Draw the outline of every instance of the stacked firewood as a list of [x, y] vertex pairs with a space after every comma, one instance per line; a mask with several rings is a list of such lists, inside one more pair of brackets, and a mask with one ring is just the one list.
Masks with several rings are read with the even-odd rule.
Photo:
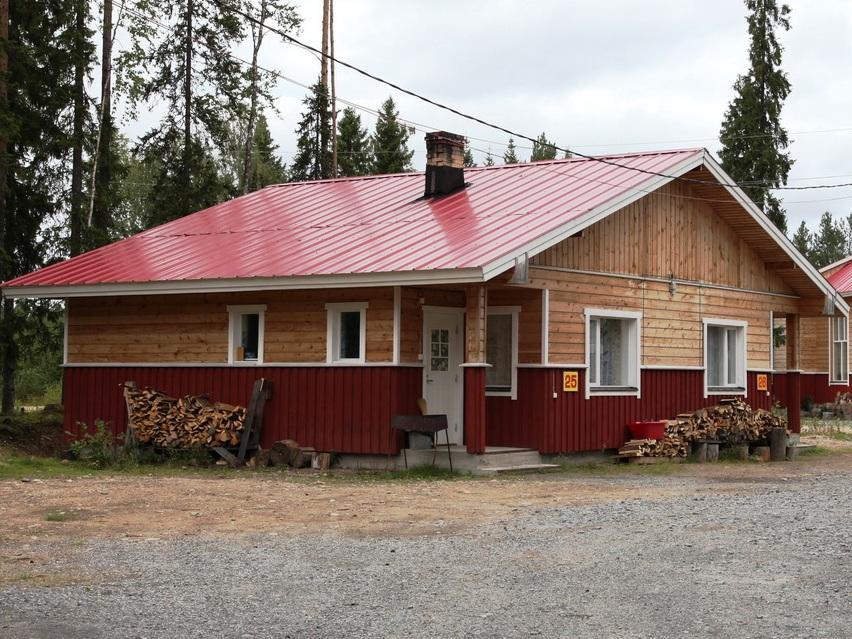
[[240, 435], [244, 428], [246, 412], [245, 408], [212, 401], [206, 396], [187, 396], [174, 398], [152, 389], [139, 389], [126, 385], [125, 390], [131, 432], [137, 441], [144, 444], [150, 443], [162, 448], [192, 448], [199, 447], [236, 446], [240, 441]]
[[717, 406], [700, 409], [692, 413], [682, 414], [675, 419], [668, 422], [665, 436], [659, 440], [629, 440], [619, 451], [619, 456], [626, 457], [651, 456], [656, 457], [686, 457], [692, 442], [700, 440], [713, 440], [728, 444], [740, 444], [768, 439], [770, 431], [777, 427], [786, 427], [785, 420], [763, 409], [754, 409], [740, 399], [724, 400]]

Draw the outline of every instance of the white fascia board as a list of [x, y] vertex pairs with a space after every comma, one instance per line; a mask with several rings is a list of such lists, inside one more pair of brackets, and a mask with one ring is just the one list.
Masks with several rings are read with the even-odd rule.
[[842, 265], [846, 263], [852, 259], [852, 254], [823, 267], [819, 269], [820, 273], [823, 273], [834, 268]]
[[[781, 232], [743, 191], [740, 187], [723, 186], [751, 216], [776, 242], [802, 271], [806, 273], [816, 286], [827, 296], [834, 298], [836, 304], [848, 317], [849, 311], [849, 305], [843, 298], [825, 278], [795, 247], [785, 234]], [[725, 173], [723, 169], [710, 154], [705, 151], [704, 165], [722, 185], [734, 184], [733, 179]]]
[[389, 286], [416, 286], [467, 283], [481, 283], [485, 281], [481, 268], [465, 268], [389, 273], [349, 274], [291, 277], [243, 278], [204, 280], [188, 280], [70, 285], [5, 287], [2, 291], [3, 297], [18, 298], [50, 298], [95, 297], [127, 295], [248, 292], [255, 291], [347, 288]]
[[[483, 271], [486, 281], [513, 267], [518, 259], [527, 253], [531, 257], [540, 253], [607, 217], [613, 213], [646, 196], [672, 181], [672, 177], [649, 175], [646, 181], [628, 189], [616, 199], [611, 200], [588, 212], [569, 221], [550, 232], [514, 250], [510, 253], [484, 266]], [[692, 155], [668, 171], [672, 176], [679, 176], [702, 165], [704, 160], [702, 152], [697, 151]]]

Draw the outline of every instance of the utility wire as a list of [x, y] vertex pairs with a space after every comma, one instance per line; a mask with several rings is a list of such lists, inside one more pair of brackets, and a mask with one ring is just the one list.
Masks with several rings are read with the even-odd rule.
[[[293, 37], [280, 29], [270, 26], [255, 18], [248, 13], [221, 0], [209, 0], [221, 9], [234, 13], [278, 35], [288, 42], [303, 49], [320, 55], [363, 76], [390, 87], [393, 89], [463, 118], [504, 133], [537, 144], [537, 139], [464, 112], [415, 92], [326, 53]], [[730, 188], [742, 188], [738, 183], [725, 183], [669, 174], [624, 164], [605, 157], [588, 155], [568, 148], [549, 143], [545, 146], [595, 162], [643, 174], [700, 185], [714, 186], [721, 185]], [[768, 187], [774, 190], [807, 190], [840, 188], [852, 186], [852, 182], [847, 183], [800, 186]]]

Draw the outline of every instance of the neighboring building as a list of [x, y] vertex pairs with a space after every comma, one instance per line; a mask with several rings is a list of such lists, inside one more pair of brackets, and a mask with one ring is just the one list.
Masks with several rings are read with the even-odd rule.
[[[802, 355], [800, 364], [802, 376], [802, 397], [818, 403], [833, 402], [839, 392], [852, 392], [849, 379], [850, 366], [849, 357], [849, 322], [839, 317], [815, 317], [802, 319]], [[820, 272], [847, 302], [852, 296], [852, 255], [820, 269]]]
[[[427, 135], [427, 172], [285, 184], [260, 190], [3, 284], [6, 296], [63, 298], [68, 302], [64, 389], [67, 429], [102, 418], [120, 430], [127, 420], [119, 384], [129, 379], [173, 394], [208, 393], [217, 400], [246, 403], [253, 380], [262, 376], [273, 381], [273, 395], [266, 412], [265, 444], [285, 437], [325, 451], [380, 454], [398, 452], [401, 440], [390, 431], [390, 416], [417, 412], [417, 398], [426, 397], [430, 411], [449, 414], [451, 440], [475, 454], [490, 446], [531, 447], [546, 454], [618, 448], [630, 420], [667, 418], [738, 394], [755, 406], [770, 407], [773, 399], [799, 406], [799, 322], [848, 317], [848, 304], [730, 180], [705, 150], [696, 149], [462, 169], [463, 138], [442, 132]], [[772, 323], [782, 317], [787, 325], [786, 373], [773, 375]], [[796, 410], [789, 425], [799, 428]]]

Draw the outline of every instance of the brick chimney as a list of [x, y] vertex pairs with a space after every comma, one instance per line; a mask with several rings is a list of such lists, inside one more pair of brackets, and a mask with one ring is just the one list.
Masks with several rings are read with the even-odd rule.
[[434, 197], [448, 194], [464, 187], [464, 156], [465, 138], [459, 135], [441, 131], [427, 133], [425, 137], [427, 149], [425, 197]]

